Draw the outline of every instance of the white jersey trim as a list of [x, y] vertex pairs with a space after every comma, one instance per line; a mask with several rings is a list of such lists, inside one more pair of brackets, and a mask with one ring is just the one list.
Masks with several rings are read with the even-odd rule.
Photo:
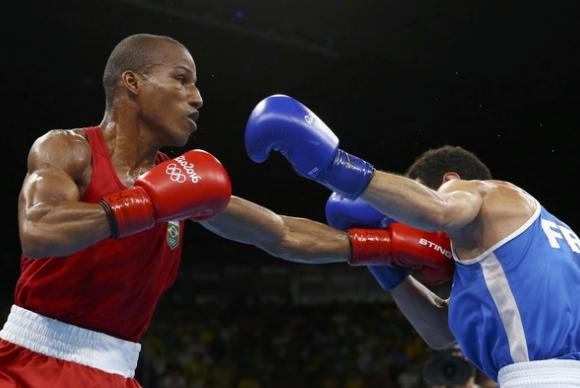
[[571, 388], [580, 386], [580, 361], [576, 360], [560, 359], [550, 359], [548, 360], [542, 360], [511, 364], [500, 369], [498, 376], [498, 383], [503, 388], [519, 388], [523, 387], [554, 388]]
[[76, 363], [128, 378], [134, 377], [141, 346], [140, 344], [124, 340], [102, 333], [86, 329], [62, 322], [33, 312], [13, 304], [6, 323], [0, 332], [0, 338], [13, 344], [21, 346], [32, 351], [62, 360]]

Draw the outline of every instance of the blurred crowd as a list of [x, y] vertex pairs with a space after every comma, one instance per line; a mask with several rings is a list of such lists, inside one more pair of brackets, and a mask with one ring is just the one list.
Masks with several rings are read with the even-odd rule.
[[422, 387], [421, 366], [431, 353], [393, 305], [349, 303], [302, 306], [275, 305], [249, 306], [241, 304], [221, 309], [217, 306], [181, 306], [165, 302], [159, 319], [155, 320], [143, 344], [142, 381], [149, 388], [207, 388], [295, 388], [299, 387], [342, 388]]

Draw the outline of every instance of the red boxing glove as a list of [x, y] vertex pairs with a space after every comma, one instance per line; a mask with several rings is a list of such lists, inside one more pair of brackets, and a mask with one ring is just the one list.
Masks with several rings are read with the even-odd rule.
[[420, 269], [426, 284], [433, 285], [444, 283], [452, 278], [454, 267], [449, 239], [444, 232], [428, 232], [396, 222], [383, 229], [371, 229], [353, 228], [348, 230], [352, 248], [352, 256], [349, 262], [352, 266], [367, 265], [391, 265], [397, 267], [411, 269]]
[[157, 165], [149, 171], [137, 178], [134, 187], [110, 195], [102, 199], [100, 203], [108, 214], [112, 238], [118, 238], [133, 234], [151, 228], [158, 222], [190, 218], [199, 221], [208, 219], [225, 209], [231, 196], [231, 185], [229, 176], [220, 161], [208, 152], [201, 150], [191, 150], [176, 158], [165, 161]]

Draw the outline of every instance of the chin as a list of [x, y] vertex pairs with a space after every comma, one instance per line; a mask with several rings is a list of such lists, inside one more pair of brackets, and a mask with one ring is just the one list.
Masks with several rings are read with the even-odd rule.
[[179, 128], [172, 133], [172, 140], [174, 144], [175, 142], [175, 146], [181, 147], [187, 144], [190, 139], [191, 135], [195, 132], [195, 128], [192, 128], [188, 126], [186, 128], [182, 127]]
[[190, 138], [190, 136], [189, 135], [178, 138], [175, 138], [174, 140], [176, 144], [174, 146], [181, 147], [185, 146], [188, 142]]

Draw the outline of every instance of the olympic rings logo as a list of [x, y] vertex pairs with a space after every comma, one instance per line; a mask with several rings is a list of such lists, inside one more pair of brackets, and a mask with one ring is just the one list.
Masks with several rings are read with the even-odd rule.
[[181, 169], [174, 163], [171, 163], [166, 166], [165, 172], [169, 175], [170, 179], [171, 180], [178, 183], [183, 183], [187, 180], [185, 174], [183, 174]]
[[197, 174], [194, 169], [194, 165], [188, 162], [183, 155], [174, 159], [175, 163], [169, 163], [166, 167], [165, 171], [169, 176], [171, 180], [177, 183], [182, 183], [186, 182], [188, 176], [192, 183], [196, 183], [203, 178]]

